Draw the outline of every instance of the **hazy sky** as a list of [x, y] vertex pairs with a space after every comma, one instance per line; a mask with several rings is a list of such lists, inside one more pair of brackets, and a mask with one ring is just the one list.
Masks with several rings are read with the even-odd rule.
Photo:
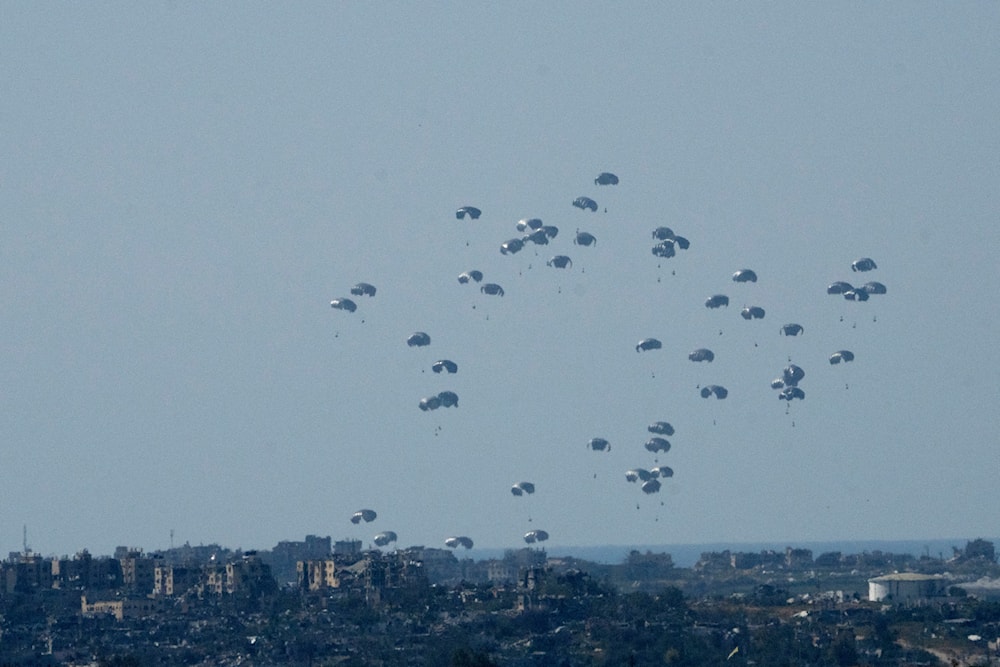
[[[518, 547], [526, 530], [547, 529], [551, 546], [787, 540], [970, 538], [1000, 535], [1000, 320], [996, 311], [1000, 212], [1000, 4], [994, 2], [542, 3], [51, 3], [0, 2], [0, 553], [20, 549], [25, 524], [31, 547], [43, 553], [110, 552], [116, 544], [156, 549], [186, 542], [259, 549], [312, 534], [369, 541], [378, 530], [396, 530], [400, 545], [441, 546], [449, 535], [468, 535], [481, 547]], [[498, 249], [524, 217], [538, 217], [561, 230], [552, 243], [503, 257]], [[768, 384], [790, 360], [805, 369], [805, 400], [786, 404]], [[832, 281], [883, 281], [889, 293], [858, 304], [825, 293]], [[676, 472], [654, 496], [625, 481], [625, 469], [661, 464]], [[690, 239], [691, 248], [663, 261], [651, 255], [651, 230], [661, 224]], [[672, 450], [656, 457], [642, 448], [656, 419], [673, 423]], [[354, 314], [329, 308], [359, 280], [379, 288]], [[447, 388], [460, 396], [459, 407], [421, 413], [417, 401]], [[502, 299], [456, 281], [469, 268], [504, 286]], [[348, 517], [363, 506], [380, 513], [375, 523], [354, 526]], [[469, 203], [484, 210], [478, 221], [456, 221], [454, 210]], [[429, 367], [441, 357], [457, 361], [457, 375], [435, 375]], [[515, 499], [508, 488], [521, 479], [536, 483], [536, 494]], [[701, 399], [698, 386], [728, 386], [727, 400]], [[707, 310], [703, 301], [715, 292], [730, 295], [729, 309]], [[742, 267], [757, 271], [757, 284], [734, 284], [729, 276]], [[829, 354], [845, 347], [857, 355], [853, 364], [829, 365]], [[866, 255], [878, 263], [873, 273], [852, 273], [851, 262]], [[712, 364], [687, 361], [697, 346], [715, 351]], [[618, 174], [620, 185], [597, 187], [593, 180], [603, 170]], [[764, 320], [743, 321], [742, 305], [764, 306]], [[572, 244], [576, 228], [597, 236], [594, 248]], [[429, 332], [430, 347], [407, 348], [408, 334]], [[570, 206], [582, 194], [598, 200], [597, 213]], [[573, 257], [569, 270], [544, 265], [554, 253]], [[645, 336], [663, 340], [660, 351], [634, 351]], [[787, 321], [805, 326], [799, 338], [778, 335]], [[592, 436], [610, 440], [610, 452], [588, 451]]]

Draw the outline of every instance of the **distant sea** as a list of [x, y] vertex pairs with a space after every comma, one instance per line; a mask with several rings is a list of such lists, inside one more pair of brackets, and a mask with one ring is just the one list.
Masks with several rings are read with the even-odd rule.
[[[675, 566], [688, 568], [693, 566], [699, 559], [702, 553], [723, 551], [759, 553], [766, 550], [783, 551], [788, 547], [810, 549], [815, 557], [827, 552], [840, 552], [846, 555], [878, 551], [896, 554], [910, 554], [916, 557], [925, 556], [948, 559], [954, 555], [952, 547], [962, 549], [978, 536], [967, 538], [916, 540], [869, 540], [814, 542], [805, 541], [685, 544], [654, 544], [587, 546], [565, 546], [538, 544], [535, 548], [544, 548], [548, 557], [572, 557], [600, 564], [621, 564], [631, 551], [671, 554]], [[477, 548], [468, 553], [475, 560], [500, 559], [508, 549]], [[1000, 546], [1000, 539], [984, 537], [988, 541]]]

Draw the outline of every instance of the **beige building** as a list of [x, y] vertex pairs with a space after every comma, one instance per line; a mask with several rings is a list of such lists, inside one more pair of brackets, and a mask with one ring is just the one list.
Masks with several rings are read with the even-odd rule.
[[298, 586], [302, 590], [314, 591], [331, 589], [340, 587], [339, 573], [334, 559], [323, 559], [321, 560], [314, 560], [298, 561], [296, 566]]
[[90, 602], [85, 594], [81, 599], [81, 613], [86, 616], [113, 615], [118, 621], [127, 618], [139, 618], [153, 614], [160, 609], [160, 605], [152, 598], [137, 598], [133, 599], [125, 598]]
[[120, 563], [122, 582], [124, 586], [139, 594], [145, 595], [151, 593], [154, 587], [154, 574], [156, 566], [161, 564], [162, 560], [144, 555], [141, 549], [129, 549], [119, 546], [116, 550], [116, 557]]

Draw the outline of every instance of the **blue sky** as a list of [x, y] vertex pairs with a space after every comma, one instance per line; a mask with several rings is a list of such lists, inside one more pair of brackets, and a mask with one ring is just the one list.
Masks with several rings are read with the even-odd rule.
[[[480, 547], [518, 547], [526, 530], [546, 529], [553, 545], [961, 538], [997, 535], [1000, 327], [993, 305], [1000, 229], [1000, 7], [995, 3], [212, 3], [0, 4], [0, 112], [5, 130], [0, 135], [0, 554], [20, 548], [25, 524], [31, 546], [42, 553], [109, 552], [119, 543], [153, 549], [186, 542], [261, 549], [309, 533], [368, 541], [380, 529], [397, 531], [401, 545], [440, 546], [449, 535], [469, 535]], [[503, 257], [498, 249], [524, 217], [538, 217], [561, 230], [550, 245]], [[790, 360], [805, 369], [805, 400], [787, 406], [768, 385]], [[889, 293], [858, 304], [825, 294], [830, 281], [886, 283]], [[690, 239], [691, 248], [666, 261], [651, 256], [651, 230], [661, 224]], [[658, 495], [644, 496], [623, 471], [659, 464], [676, 470]], [[672, 422], [671, 452], [654, 457], [643, 449], [648, 422]], [[350, 314], [328, 307], [361, 280], [379, 291]], [[473, 267], [504, 287], [505, 297], [489, 297], [455, 279]], [[418, 400], [445, 389], [459, 394], [459, 408], [420, 412]], [[429, 365], [444, 357], [460, 364], [456, 376], [435, 376]], [[348, 518], [363, 506], [380, 513], [375, 523], [355, 527]], [[842, 347], [856, 352], [855, 363], [831, 367], [826, 358]], [[484, 210], [478, 221], [457, 221], [453, 210], [468, 203]], [[521, 479], [535, 482], [536, 494], [515, 499], [507, 489]], [[700, 398], [705, 383], [729, 387], [725, 402]], [[742, 305], [762, 305], [766, 319], [747, 323], [738, 316]], [[730, 308], [708, 311], [702, 302], [716, 292], [730, 295]], [[405, 338], [418, 329], [431, 334], [431, 347], [407, 348]], [[711, 365], [686, 360], [696, 346], [716, 352]], [[852, 274], [853, 259], [875, 258], [877, 271]], [[571, 243], [578, 228], [599, 238], [591, 249]], [[582, 194], [598, 200], [596, 214], [569, 205]], [[544, 266], [554, 253], [573, 257], [571, 270]], [[736, 285], [731, 273], [754, 268], [759, 282]], [[652, 335], [664, 348], [636, 354], [635, 343]], [[619, 186], [593, 185], [602, 170], [619, 174]], [[591, 437], [607, 437], [611, 452], [587, 451]], [[779, 336], [786, 321], [804, 325], [802, 337]]]

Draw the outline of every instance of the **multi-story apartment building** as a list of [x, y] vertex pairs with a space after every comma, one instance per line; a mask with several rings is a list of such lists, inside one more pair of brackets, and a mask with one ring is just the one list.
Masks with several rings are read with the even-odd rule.
[[166, 565], [157, 565], [154, 570], [154, 586], [153, 591], [154, 595], [170, 597], [180, 596], [199, 584], [204, 570], [200, 567], [189, 567]]

